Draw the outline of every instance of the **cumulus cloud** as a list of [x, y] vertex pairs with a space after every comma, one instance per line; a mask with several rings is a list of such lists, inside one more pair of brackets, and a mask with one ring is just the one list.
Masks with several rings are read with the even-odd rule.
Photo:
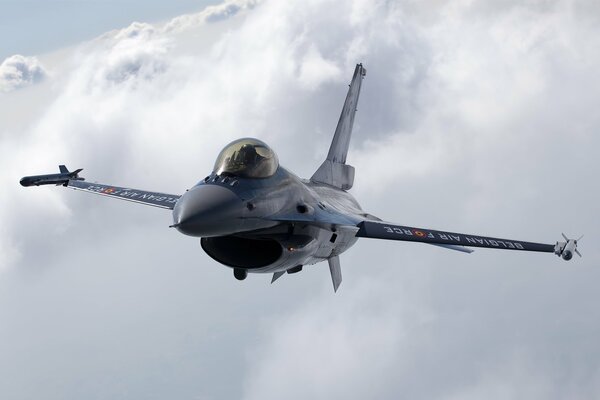
[[164, 30], [167, 32], [179, 31], [206, 23], [221, 21], [232, 17], [243, 11], [252, 9], [259, 4], [259, 0], [227, 0], [220, 4], [210, 6], [200, 12], [196, 13], [183, 15], [175, 18], [170, 21], [164, 26]]
[[119, 30], [117, 30], [113, 37], [117, 40], [137, 38], [143, 38], [147, 39], [151, 37], [155, 34], [156, 30], [151, 24], [145, 23], [134, 22], [126, 28]]
[[469, 256], [425, 246], [362, 240], [342, 258], [345, 283], [334, 297], [326, 265], [318, 265], [269, 285], [267, 276], [251, 276], [241, 284], [202, 253], [197, 242], [168, 229], [170, 214], [51, 187], [19, 188], [21, 175], [51, 171], [60, 163], [82, 168], [87, 179], [179, 194], [208, 173], [221, 146], [240, 136], [257, 136], [274, 146], [283, 165], [305, 177], [313, 172], [326, 154], [355, 63], [363, 62], [367, 69], [348, 161], [357, 168], [354, 193], [367, 211], [386, 219], [414, 225], [552, 242], [561, 231], [595, 233], [600, 227], [597, 215], [598, 126], [598, 27], [579, 3], [559, 0], [525, 5], [515, 2], [491, 6], [478, 2], [391, 2], [316, 0], [307, 2], [231, 2], [163, 24], [136, 23], [80, 46], [66, 57], [45, 108], [20, 129], [1, 128], [0, 247], [4, 272], [0, 279], [0, 385], [10, 398], [32, 398], [44, 393], [51, 398], [117, 397], [240, 398], [399, 398], [527, 397], [532, 398], [595, 398], [600, 391], [597, 291], [599, 252], [581, 243], [585, 258], [567, 265], [547, 255], [481, 251]]
[[306, 53], [302, 61], [300, 66], [299, 81], [310, 90], [315, 90], [320, 85], [328, 81], [339, 81], [341, 77], [341, 71], [337, 65], [334, 62], [326, 60], [313, 44]]
[[[124, 83], [135, 84], [139, 80], [149, 80], [164, 72], [168, 64], [168, 60], [166, 56], [169, 40], [159, 34], [152, 24], [135, 22], [121, 30], [117, 30], [102, 36], [93, 43], [94, 51], [81, 55], [80, 68], [80, 79], [86, 80], [93, 87]], [[82, 85], [85, 82], [77, 82]]]
[[36, 57], [28, 57], [16, 54], [7, 58], [0, 64], [0, 91], [8, 92], [37, 83], [44, 79], [47, 75], [47, 73]]

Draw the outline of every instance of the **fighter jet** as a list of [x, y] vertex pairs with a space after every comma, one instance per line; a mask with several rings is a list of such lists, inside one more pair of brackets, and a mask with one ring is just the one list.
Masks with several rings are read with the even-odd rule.
[[200, 238], [201, 247], [214, 260], [232, 269], [236, 279], [244, 280], [249, 273], [272, 273], [271, 284], [286, 273], [293, 274], [302, 271], [303, 267], [324, 261], [328, 262], [334, 290], [338, 290], [342, 279], [340, 256], [361, 238], [371, 238], [425, 243], [471, 254], [471, 247], [552, 253], [569, 261], [575, 252], [581, 256], [577, 248], [578, 239], [569, 239], [563, 234], [565, 240], [550, 244], [536, 243], [406, 226], [388, 222], [362, 210], [359, 204], [348, 191], [353, 187], [355, 171], [346, 161], [361, 85], [367, 71], [359, 63], [355, 69], [327, 157], [310, 179], [302, 179], [280, 165], [276, 154], [265, 142], [252, 138], [243, 138], [226, 145], [217, 157], [212, 173], [181, 195], [168, 194], [88, 182], [78, 176], [80, 169], [70, 173], [64, 166], [60, 166], [60, 174], [29, 176], [20, 180], [22, 186], [60, 185], [73, 189], [137, 203], [172, 210], [173, 222], [171, 226], [183, 234]]

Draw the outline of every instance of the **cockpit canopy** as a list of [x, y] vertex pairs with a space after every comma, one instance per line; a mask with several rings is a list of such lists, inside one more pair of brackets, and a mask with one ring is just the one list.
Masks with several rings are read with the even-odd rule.
[[259, 140], [251, 138], [244, 138], [232, 142], [225, 147], [220, 153], [216, 160], [213, 172], [219, 175], [228, 175], [247, 178], [266, 178], [272, 176], [276, 171], [279, 165], [277, 156], [273, 150], [263, 142]]

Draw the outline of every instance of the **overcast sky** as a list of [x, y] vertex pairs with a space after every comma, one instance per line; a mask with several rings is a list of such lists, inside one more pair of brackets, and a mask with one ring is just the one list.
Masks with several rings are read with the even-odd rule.
[[[300, 2], [238, 0], [177, 17], [170, 11], [124, 16], [116, 10], [103, 13], [107, 30], [70, 36], [70, 40], [34, 44], [24, 35], [3, 35], [5, 56], [0, 62], [0, 314], [0, 399], [304, 399], [308, 398], [387, 399], [555, 399], [600, 397], [600, 282], [598, 157], [600, 120], [600, 10], [594, 1], [419, 2], [319, 0]], [[327, 264], [318, 264], [271, 284], [268, 275], [251, 275], [243, 283], [201, 251], [199, 241], [170, 230], [171, 212], [52, 187], [22, 188], [17, 184], [20, 176], [58, 171], [58, 163], [81, 169], [87, 180], [179, 194], [207, 175], [220, 148], [235, 138], [254, 135], [273, 146], [282, 164], [304, 178], [310, 176], [325, 157], [356, 62], [367, 66], [348, 161], [357, 168], [353, 193], [366, 210], [384, 219], [409, 225], [552, 243], [564, 232], [570, 236], [586, 235], [579, 245], [584, 257], [567, 263], [550, 254], [523, 254], [481, 249], [469, 255], [426, 245], [362, 239], [341, 258], [344, 280], [338, 294], [333, 293]], [[91, 9], [79, 4], [62, 8], [60, 20], [80, 19]]]

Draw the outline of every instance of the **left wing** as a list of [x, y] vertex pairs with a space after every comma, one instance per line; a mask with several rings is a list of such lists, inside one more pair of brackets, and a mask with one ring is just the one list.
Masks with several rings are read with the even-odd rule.
[[358, 224], [359, 229], [356, 236], [361, 237], [405, 241], [420, 242], [447, 247], [463, 246], [526, 251], [542, 252], [553, 253], [567, 260], [572, 258], [573, 253], [578, 253], [577, 248], [577, 240], [569, 239], [565, 242], [558, 242], [555, 244], [548, 244], [528, 242], [509, 239], [504, 239], [467, 234], [441, 231], [397, 225], [383, 222], [364, 221]]
[[91, 183], [85, 182], [83, 178], [78, 175], [81, 169], [71, 172], [63, 165], [59, 166], [60, 173], [56, 174], [39, 175], [23, 177], [20, 181], [21, 186], [61, 185], [69, 188], [86, 192], [157, 207], [167, 209], [173, 209], [180, 196], [162, 193], [146, 191], [96, 183]]

